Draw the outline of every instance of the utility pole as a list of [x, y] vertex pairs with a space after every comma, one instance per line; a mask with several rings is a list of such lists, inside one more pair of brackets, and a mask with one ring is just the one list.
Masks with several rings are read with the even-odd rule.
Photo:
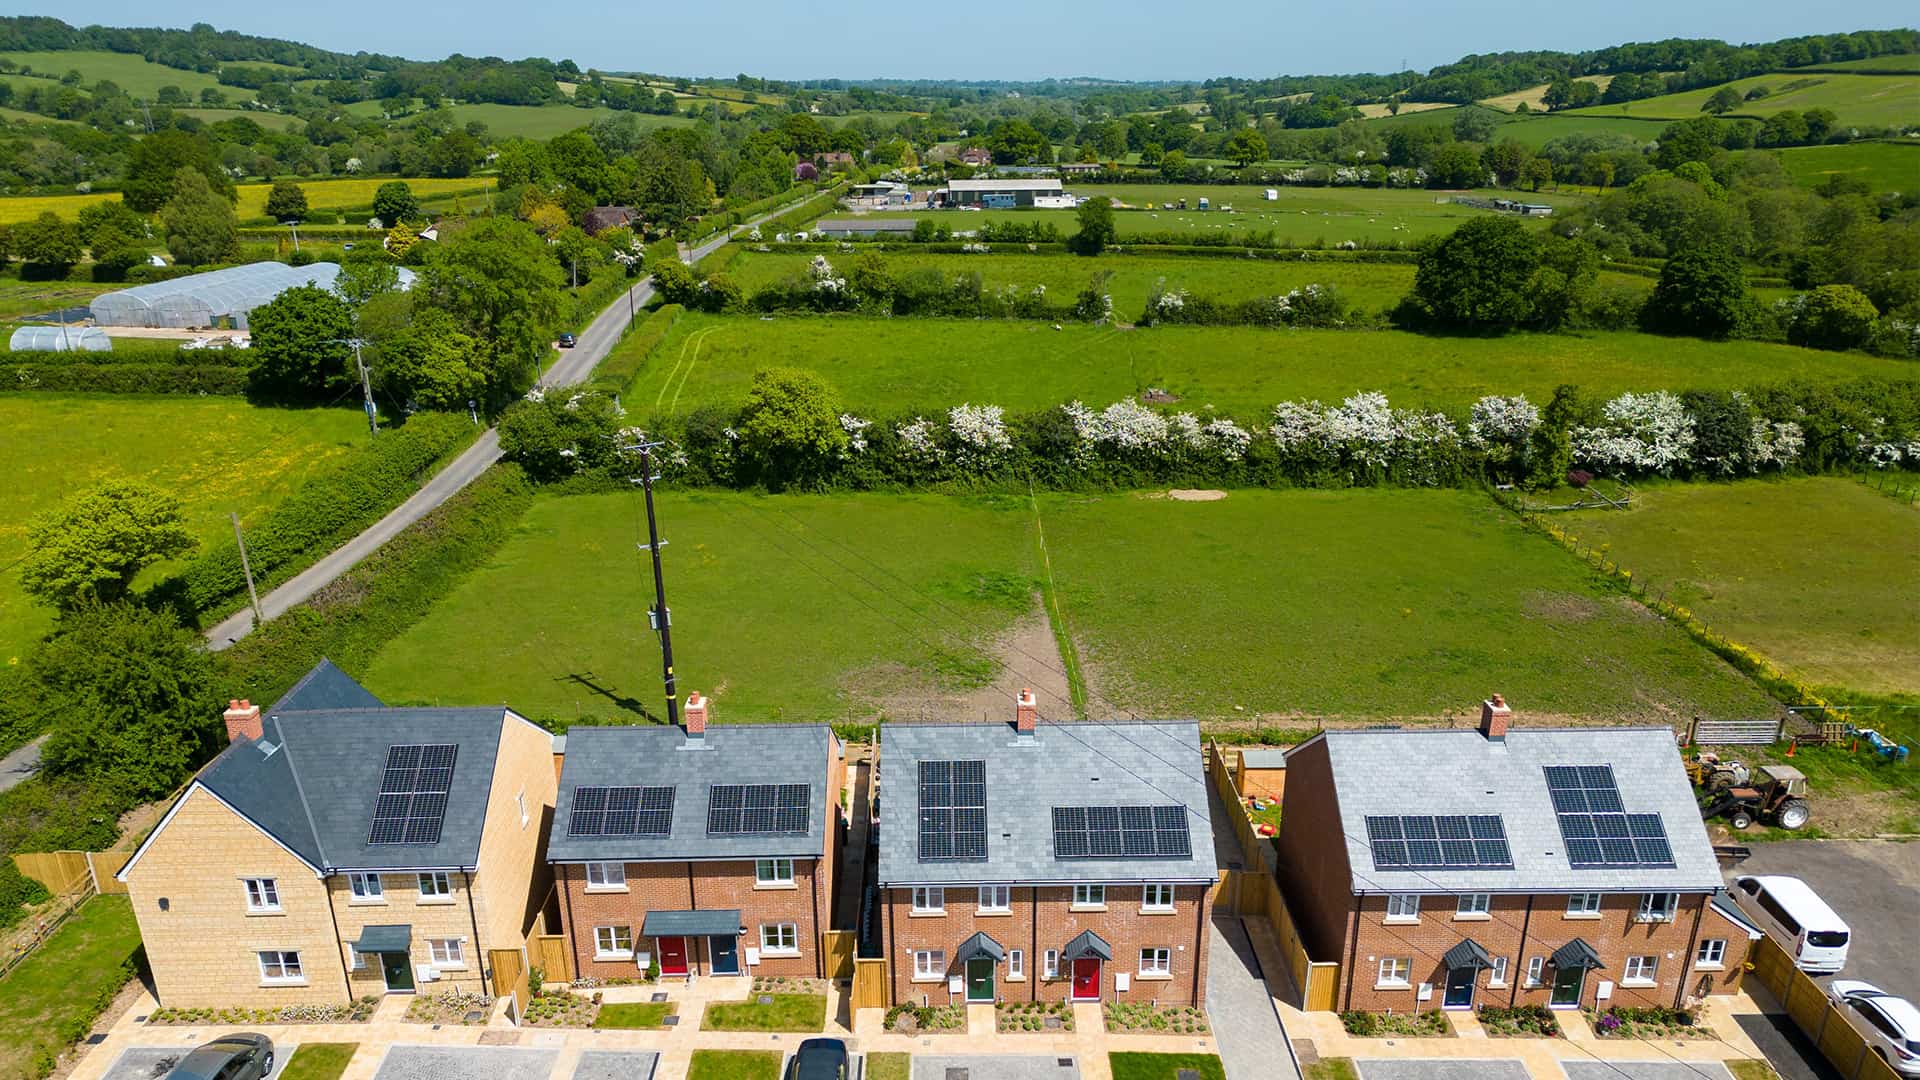
[[289, 225], [292, 231], [292, 236], [295, 253], [299, 252], [300, 246], [297, 229], [299, 221], [296, 219], [284, 223]]
[[250, 563], [236, 512], [230, 512], [230, 517], [243, 566], [256, 628], [264, 622], [264, 617], [257, 594], [254, 580], [250, 567]]
[[377, 438], [376, 406], [371, 393], [369, 371], [363, 360], [361, 351], [362, 341], [356, 337], [352, 342], [363, 391], [363, 402], [369, 425], [371, 435]]
[[649, 542], [638, 546], [650, 551], [655, 591], [655, 603], [649, 612], [651, 625], [660, 638], [668, 724], [678, 726], [680, 719], [670, 633], [670, 611], [666, 601], [661, 551], [667, 542], [660, 539], [653, 495], [653, 481], [658, 478], [653, 472], [654, 462], [652, 451], [661, 444], [653, 441], [622, 448], [638, 452], [641, 460], [641, 478], [637, 481], [643, 488], [647, 513]]

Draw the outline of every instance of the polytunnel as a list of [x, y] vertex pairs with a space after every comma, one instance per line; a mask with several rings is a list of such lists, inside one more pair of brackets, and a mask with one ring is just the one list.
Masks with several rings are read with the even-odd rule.
[[31, 325], [18, 327], [11, 335], [9, 349], [14, 352], [36, 351], [112, 351], [111, 340], [104, 331], [92, 326]]

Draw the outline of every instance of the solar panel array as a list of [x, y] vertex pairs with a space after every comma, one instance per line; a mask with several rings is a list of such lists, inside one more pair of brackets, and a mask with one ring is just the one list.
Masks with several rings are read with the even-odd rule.
[[1192, 854], [1186, 808], [1176, 805], [1155, 806], [1053, 807], [1054, 857], [1063, 859], [1086, 858], [1185, 858]]
[[808, 784], [759, 784], [755, 785], [710, 785], [709, 793], [708, 835], [727, 835], [806, 834], [809, 825], [810, 789]]
[[1393, 815], [1366, 817], [1369, 841], [1376, 869], [1512, 869], [1513, 861], [1502, 818], [1498, 815]]
[[568, 829], [569, 836], [670, 836], [675, 790], [672, 786], [653, 787], [580, 787], [575, 791]]
[[986, 766], [982, 760], [959, 760], [955, 761], [923, 761], [919, 763], [919, 860], [924, 861], [986, 860], [988, 854], [985, 798]]
[[440, 838], [457, 750], [456, 744], [406, 744], [390, 746], [368, 838], [368, 844], [435, 844]]
[[1546, 781], [1570, 864], [1577, 868], [1635, 867], [1673, 867], [1674, 859], [1662, 819], [1658, 813], [1626, 813], [1610, 765], [1589, 766], [1545, 766]]

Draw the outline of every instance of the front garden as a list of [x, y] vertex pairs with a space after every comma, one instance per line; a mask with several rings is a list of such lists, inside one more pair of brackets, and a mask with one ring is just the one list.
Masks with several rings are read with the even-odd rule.
[[1195, 1006], [1162, 1006], [1151, 1003], [1113, 1002], [1104, 1007], [1105, 1026], [1110, 1033], [1163, 1033], [1205, 1035], [1210, 1031], [1205, 1011]]
[[1511, 1007], [1483, 1006], [1479, 1009], [1478, 1017], [1489, 1036], [1517, 1038], [1544, 1037], [1551, 1038], [1561, 1036], [1562, 1032], [1557, 1019], [1551, 1010], [1541, 1004]]
[[[820, 1032], [824, 1029], [827, 999], [819, 980], [756, 978], [753, 984], [753, 995], [748, 1001], [714, 1003], [707, 1006], [702, 1027], [709, 1031]], [[816, 985], [821, 985], [821, 992], [806, 992]], [[800, 992], [781, 992], [797, 988]]]
[[965, 1007], [961, 1005], [925, 1006], [903, 1003], [889, 1009], [885, 1017], [885, 1029], [904, 1034], [931, 1032], [964, 1031], [966, 1027]]
[[1001, 1002], [996, 1007], [996, 1026], [999, 1033], [1015, 1033], [1075, 1030], [1073, 1011], [1071, 1005], [1063, 1002]]
[[[409, 1003], [405, 1016], [407, 1022], [427, 1024], [485, 1025], [491, 1015], [494, 998], [488, 994], [459, 991], [450, 991], [437, 994], [420, 993]], [[378, 998], [363, 999], [378, 1004]]]
[[687, 1074], [687, 1080], [778, 1080], [782, 1056], [779, 1051], [713, 1050], [695, 1050], [692, 1055]]
[[241, 1026], [268, 1024], [331, 1024], [364, 1022], [370, 1019], [381, 998], [368, 995], [345, 1005], [293, 1004], [277, 1007], [163, 1007], [153, 1010], [147, 1017], [147, 1024], [165, 1026], [194, 1025]]
[[1435, 1009], [1417, 1013], [1373, 1012], [1350, 1010], [1339, 1013], [1342, 1024], [1348, 1035], [1365, 1038], [1376, 1037], [1440, 1038], [1452, 1037], [1454, 1032], [1441, 1010]]
[[1226, 1080], [1224, 1066], [1220, 1058], [1211, 1054], [1180, 1054], [1121, 1052], [1109, 1052], [1108, 1059], [1113, 1080], [1178, 1080], [1187, 1075], [1197, 1076], [1202, 1080]]
[[1696, 1015], [1693, 1011], [1657, 1006], [1643, 1007], [1615, 1006], [1599, 1012], [1588, 1010], [1585, 1016], [1598, 1037], [1605, 1038], [1638, 1039], [1676, 1039], [1717, 1040], [1718, 1036], [1708, 1027], [1698, 1024]]

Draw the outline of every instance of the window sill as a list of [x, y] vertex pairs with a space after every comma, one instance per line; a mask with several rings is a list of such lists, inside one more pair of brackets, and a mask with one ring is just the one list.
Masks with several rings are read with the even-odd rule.
[[1383, 925], [1417, 925], [1420, 921], [1417, 916], [1389, 916], [1383, 919]]
[[910, 912], [909, 918], [944, 918], [946, 914], [944, 910], [915, 910]]
[[1568, 913], [1564, 915], [1564, 919], [1570, 921], [1598, 921], [1601, 917], [1601, 913], [1597, 912], [1582, 912], [1580, 913]]
[[1412, 984], [1405, 982], [1377, 982], [1373, 985], [1375, 990], [1412, 990]]
[[1634, 988], [1638, 989], [1653, 988], [1657, 986], [1656, 980], [1638, 979], [1630, 980], [1622, 979], [1619, 984], [1622, 988]]
[[1083, 904], [1081, 905], [1070, 905], [1070, 912], [1102, 913], [1108, 910], [1107, 905], [1103, 904]]
[[1027, 981], [1026, 975], [1007, 975], [1002, 980], [1006, 982], [1023, 983]]
[[1170, 982], [1173, 978], [1172, 973], [1146, 972], [1137, 972], [1134, 979], [1139, 982]]
[[985, 909], [975, 911], [976, 917], [986, 918], [1001, 917], [1011, 917], [1012, 913], [1011, 909]]
[[911, 982], [917, 984], [939, 984], [947, 981], [947, 976], [922, 976], [916, 975], [911, 978]]
[[1635, 915], [1632, 921], [1637, 924], [1665, 924], [1675, 922], [1674, 918], [1670, 916], [1649, 916]]
[[419, 897], [416, 902], [418, 906], [435, 906], [444, 905], [451, 906], [456, 902], [452, 896], [442, 897]]
[[247, 917], [251, 918], [260, 917], [283, 917], [287, 913], [282, 909], [265, 909], [253, 910], [251, 909], [246, 912]]
[[1726, 970], [1725, 964], [1716, 962], [1698, 962], [1694, 965], [1694, 969], [1698, 971], [1716, 972]]
[[753, 888], [757, 891], [794, 891], [798, 889], [797, 883], [793, 882], [775, 883], [764, 883], [757, 882]]
[[1508, 988], [1508, 984], [1503, 981], [1490, 981], [1486, 984], [1488, 989], [1503, 989]]
[[599, 962], [612, 962], [631, 961], [635, 958], [631, 952], [619, 953], [603, 953], [595, 952], [593, 959]]
[[1170, 916], [1176, 914], [1176, 909], [1169, 907], [1156, 907], [1152, 908], [1141, 908], [1138, 913], [1145, 916]]
[[787, 949], [770, 949], [763, 946], [760, 951], [761, 958], [797, 958], [801, 956], [801, 952], [797, 948]]
[[363, 899], [351, 899], [348, 906], [353, 907], [363, 907], [386, 906], [388, 902], [383, 898], [367, 898]]
[[[626, 886], [602, 886], [587, 886], [584, 890], [584, 894], [624, 894], [631, 890]], [[423, 899], [421, 903], [431, 902]]]
[[464, 963], [454, 964], [436, 964], [429, 965], [434, 968], [434, 970], [443, 972], [454, 971], [467, 971], [469, 966]]
[[301, 987], [308, 985], [308, 980], [303, 978], [295, 980], [262, 980], [259, 985], [264, 988]]
[[1491, 921], [1491, 917], [1490, 913], [1456, 913], [1452, 920], [1456, 922], [1484, 922]]

